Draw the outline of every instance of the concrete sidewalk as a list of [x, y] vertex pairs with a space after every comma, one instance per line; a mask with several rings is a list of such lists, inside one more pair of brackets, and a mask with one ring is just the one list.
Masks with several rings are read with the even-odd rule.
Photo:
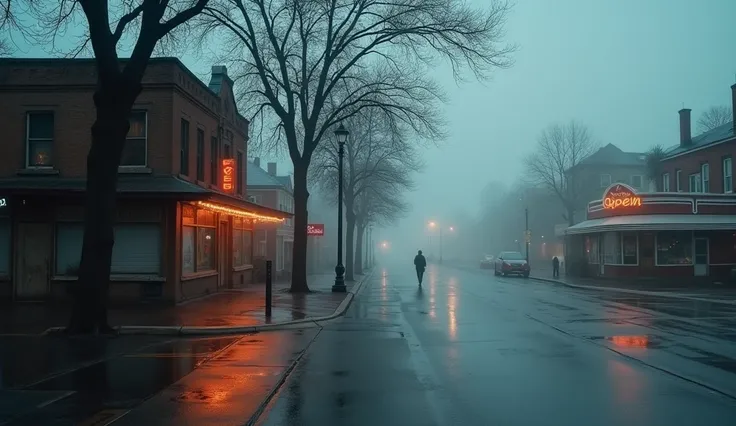
[[666, 281], [639, 281], [633, 280], [629, 281], [568, 277], [562, 274], [560, 278], [553, 278], [551, 270], [547, 271], [533, 271], [531, 279], [563, 285], [574, 288], [597, 291], [603, 291], [683, 299], [705, 302], [736, 305], [736, 288], [725, 285], [716, 287], [700, 288], [685, 287]]
[[[310, 294], [292, 294], [288, 292], [289, 282], [273, 283], [272, 315], [269, 319], [265, 315], [265, 284], [256, 284], [243, 289], [223, 291], [176, 306], [165, 306], [153, 304], [139, 304], [126, 307], [116, 307], [109, 310], [109, 322], [123, 334], [154, 334], [169, 335], [192, 334], [222, 334], [245, 333], [280, 328], [332, 318], [343, 313], [364, 280], [371, 274], [368, 270], [365, 275], [357, 275], [355, 282], [347, 282], [348, 293], [333, 293], [331, 289], [335, 277], [331, 274], [310, 275], [309, 280]], [[62, 331], [70, 315], [70, 305], [51, 305], [43, 303], [18, 303], [3, 308], [0, 312], [0, 334], [24, 334], [53, 333]]]

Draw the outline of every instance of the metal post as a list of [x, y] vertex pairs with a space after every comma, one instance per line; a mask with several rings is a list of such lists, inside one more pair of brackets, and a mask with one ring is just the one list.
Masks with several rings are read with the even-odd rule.
[[267, 259], [266, 264], [266, 284], [265, 307], [265, 314], [267, 318], [270, 318], [272, 313], [272, 261]]
[[337, 243], [338, 247], [338, 260], [335, 269], [336, 276], [334, 285], [332, 287], [332, 292], [346, 292], [346, 288], [344, 280], [345, 268], [343, 264], [343, 182], [343, 168], [344, 146], [344, 142], [339, 142], [339, 146], [338, 183], [338, 239]]
[[525, 225], [526, 231], [525, 235], [526, 251], [526, 259], [528, 265], [529, 263], [529, 248], [530, 244], [529, 231], [529, 215], [528, 208], [525, 208]]

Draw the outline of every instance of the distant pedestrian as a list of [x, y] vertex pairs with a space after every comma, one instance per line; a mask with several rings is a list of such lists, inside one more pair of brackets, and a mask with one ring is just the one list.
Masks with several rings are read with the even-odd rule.
[[560, 262], [557, 256], [556, 256], [552, 258], [553, 268], [553, 277], [555, 278], [559, 278], [559, 274]]
[[420, 249], [414, 259], [414, 264], [416, 269], [419, 286], [421, 286], [424, 272], [426, 268], [427, 263], [425, 258], [423, 255]]

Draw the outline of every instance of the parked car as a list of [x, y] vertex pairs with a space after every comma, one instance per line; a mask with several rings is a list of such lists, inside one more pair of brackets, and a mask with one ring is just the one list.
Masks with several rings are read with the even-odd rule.
[[494, 265], [494, 258], [492, 255], [488, 255], [486, 254], [480, 261], [480, 268], [483, 269], [491, 269]]
[[530, 275], [530, 267], [524, 256], [519, 252], [506, 251], [508, 252], [501, 252], [496, 258], [494, 265], [494, 274], [497, 275], [507, 276], [512, 274], [521, 275], [526, 278]]

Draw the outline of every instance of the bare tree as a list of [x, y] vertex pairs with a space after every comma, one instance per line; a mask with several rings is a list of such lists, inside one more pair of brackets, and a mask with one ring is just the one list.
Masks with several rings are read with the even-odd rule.
[[[500, 44], [503, 27], [510, 6], [503, 0], [490, 0], [485, 11], [474, 9], [461, 0], [334, 0], [322, 1], [263, 0], [213, 0], [202, 23], [205, 33], [220, 36], [214, 40], [231, 59], [234, 52], [244, 51], [243, 57], [233, 59], [248, 90], [242, 97], [252, 109], [254, 129], [266, 137], [252, 139], [254, 143], [280, 144], [283, 139], [293, 164], [295, 181], [295, 233], [291, 290], [297, 292], [308, 291], [306, 276], [307, 175], [313, 154], [323, 137], [338, 123], [365, 109], [376, 109], [395, 120], [403, 122], [424, 137], [438, 136], [442, 130], [437, 124], [438, 112], [435, 107], [443, 98], [435, 83], [427, 77], [429, 68], [435, 66], [438, 58], [447, 60], [458, 78], [462, 69], [470, 69], [477, 77], [484, 77], [493, 69], [510, 65], [508, 57], [514, 48]], [[325, 108], [335, 98], [337, 108]]]
[[526, 158], [525, 165], [532, 183], [545, 186], [557, 196], [566, 210], [564, 217], [570, 225], [574, 224], [574, 215], [576, 204], [579, 199], [582, 181], [575, 173], [568, 173], [584, 159], [596, 151], [596, 146], [593, 142], [587, 127], [574, 121], [564, 125], [555, 124], [550, 126], [542, 132], [538, 139], [535, 151]]
[[647, 173], [649, 180], [655, 182], [657, 187], [662, 187], [658, 181], [662, 173], [662, 167], [661, 160], [665, 157], [666, 153], [664, 148], [660, 145], [654, 145], [646, 154], [646, 163]]
[[[90, 46], [94, 55], [98, 81], [94, 99], [97, 115], [91, 130], [92, 141], [87, 160], [87, 177], [83, 244], [77, 288], [74, 293], [74, 306], [67, 332], [72, 333], [91, 333], [95, 328], [104, 333], [115, 333], [108, 323], [107, 308], [112, 251], [114, 243], [113, 225], [116, 209], [116, 198], [118, 170], [129, 126], [129, 120], [133, 105], [142, 89], [141, 81], [150, 59], [159, 42], [203, 10], [209, 0], [184, 1], [141, 0], [110, 3], [106, 0], [49, 1], [27, 0], [0, 0], [0, 7], [4, 13], [0, 18], [0, 29], [11, 28], [18, 30], [38, 43], [49, 44], [53, 49], [55, 40], [67, 30], [78, 28], [81, 20], [86, 19], [80, 45], [70, 54], [76, 55]], [[118, 52], [123, 39], [133, 45], [131, 58], [120, 60]], [[36, 22], [32, 24], [19, 16], [31, 16]]]
[[[346, 232], [346, 279], [353, 280], [354, 272], [362, 273], [361, 246], [365, 219], [357, 210], [357, 204], [371, 185], [383, 183], [392, 185], [394, 189], [402, 192], [413, 185], [409, 175], [419, 170], [421, 165], [416, 152], [416, 144], [409, 140], [407, 133], [380, 112], [373, 109], [365, 109], [348, 120], [348, 124], [351, 129], [351, 136], [346, 146], [346, 155], [344, 164], [343, 202], [345, 206]], [[337, 142], [330, 138], [330, 142], [321, 144], [315, 152], [310, 171], [310, 180], [317, 181], [327, 193], [337, 194], [338, 176]], [[356, 225], [358, 232], [356, 241]]]
[[703, 112], [697, 122], [699, 132], [703, 133], [725, 124], [732, 122], [734, 118], [733, 113], [731, 108], [727, 106], [713, 106]]

